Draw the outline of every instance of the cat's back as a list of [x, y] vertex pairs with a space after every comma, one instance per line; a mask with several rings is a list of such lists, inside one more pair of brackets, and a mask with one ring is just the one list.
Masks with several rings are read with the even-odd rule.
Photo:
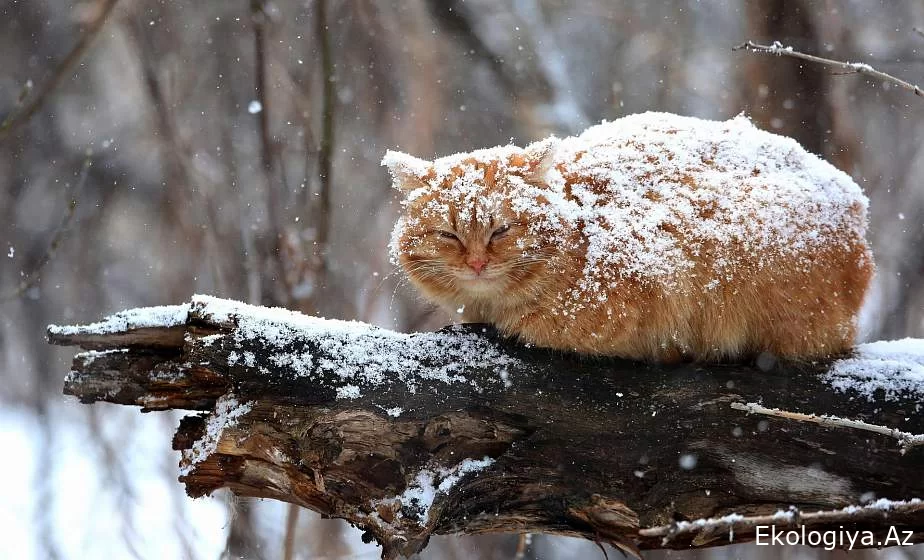
[[721, 269], [747, 262], [750, 266], [806, 254], [837, 245], [865, 248], [867, 198], [851, 178], [803, 148], [794, 140], [757, 129], [744, 116], [721, 122], [660, 113], [643, 113], [594, 126], [578, 136], [560, 140], [555, 149], [555, 162], [545, 177], [552, 193], [549, 213], [558, 221], [579, 224], [588, 243], [586, 274], [594, 269], [645, 278], [676, 278], [677, 273], [695, 268], [703, 258], [709, 258], [718, 273], [729, 272]]

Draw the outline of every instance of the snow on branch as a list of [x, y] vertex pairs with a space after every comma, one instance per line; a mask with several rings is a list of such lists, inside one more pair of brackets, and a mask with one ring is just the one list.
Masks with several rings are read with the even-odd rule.
[[735, 47], [731, 50], [747, 50], [752, 52], [772, 54], [780, 56], [787, 56], [812, 62], [840, 69], [846, 74], [863, 74], [891, 83], [912, 92], [916, 95], [924, 97], [924, 90], [914, 84], [875, 69], [868, 64], [860, 62], [852, 62], [838, 61], [796, 51], [790, 46], [784, 46], [778, 41], [774, 41], [772, 45], [762, 45], [749, 40]]
[[421, 551], [431, 535], [514, 531], [543, 532], [595, 539], [635, 555], [641, 549], [702, 547], [752, 540], [767, 526], [831, 531], [848, 522], [876, 537], [876, 547], [898, 525], [916, 542], [924, 540], [924, 445], [920, 445], [924, 428], [924, 341], [909, 340], [862, 345], [854, 356], [826, 363], [778, 363], [770, 369], [748, 364], [681, 364], [671, 366], [593, 359], [518, 345], [479, 325], [452, 327], [436, 333], [399, 333], [356, 322], [330, 320], [198, 295], [187, 304], [124, 311], [87, 326], [49, 326], [51, 343], [81, 346], [63, 389], [86, 403], [100, 401], [141, 406], [143, 410], [187, 409], [199, 412], [183, 418], [172, 443], [180, 453], [180, 478], [193, 498], [226, 486], [239, 495], [278, 499], [347, 520], [382, 545], [385, 558]]
[[913, 434], [896, 429], [876, 425], [861, 421], [842, 418], [836, 416], [824, 415], [806, 414], [786, 411], [774, 408], [767, 408], [755, 403], [731, 403], [732, 408], [754, 414], [760, 414], [804, 422], [811, 422], [830, 427], [842, 427], [868, 431], [896, 438], [898, 441], [903, 453], [913, 446], [924, 445], [924, 434]]

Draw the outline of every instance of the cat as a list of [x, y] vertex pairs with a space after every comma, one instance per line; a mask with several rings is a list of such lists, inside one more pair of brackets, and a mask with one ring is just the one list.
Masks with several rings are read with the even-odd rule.
[[723, 122], [651, 112], [623, 117], [591, 127], [578, 136], [559, 139], [554, 136], [522, 148], [510, 145], [443, 157], [430, 162], [390, 150], [382, 160], [403, 198], [404, 212], [395, 226], [390, 247], [392, 258], [427, 299], [452, 311], [461, 310], [463, 321], [492, 323], [504, 334], [531, 345], [586, 354], [656, 362], [744, 360], [767, 352], [787, 359], [813, 359], [846, 353], [855, 342], [857, 315], [875, 267], [865, 239], [868, 200], [849, 176], [801, 148], [794, 140], [759, 130], [743, 115]]

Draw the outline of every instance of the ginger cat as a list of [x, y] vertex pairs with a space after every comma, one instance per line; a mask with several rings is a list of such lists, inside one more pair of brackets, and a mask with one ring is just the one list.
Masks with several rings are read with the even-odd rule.
[[405, 213], [394, 228], [391, 255], [426, 298], [453, 311], [462, 308], [465, 321], [488, 322], [522, 342], [566, 351], [652, 361], [733, 361], [769, 352], [782, 357], [807, 359], [844, 353], [852, 346], [856, 331], [856, 318], [875, 266], [865, 239], [867, 199], [849, 176], [801, 148], [794, 140], [758, 130], [743, 116], [722, 123], [661, 113], [644, 113], [593, 126], [577, 137], [546, 139], [523, 148], [504, 146], [445, 157], [429, 162], [390, 150], [383, 159], [404, 199]]

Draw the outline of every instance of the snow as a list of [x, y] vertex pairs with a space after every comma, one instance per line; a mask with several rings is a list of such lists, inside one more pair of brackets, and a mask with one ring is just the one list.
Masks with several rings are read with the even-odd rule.
[[381, 163], [390, 169], [396, 169], [403, 173], [411, 174], [417, 176], [422, 176], [428, 174], [429, 163], [425, 161], [405, 153], [389, 150], [386, 153]]
[[857, 346], [853, 357], [837, 361], [826, 375], [826, 380], [831, 386], [840, 391], [854, 391], [869, 399], [873, 399], [877, 391], [881, 391], [886, 401], [910, 394], [924, 395], [924, 339], [905, 338], [900, 340], [872, 342]]
[[787, 510], [778, 510], [772, 515], [772, 519], [776, 521], [783, 521], [790, 522], [794, 520], [797, 516], [799, 512], [795, 508], [791, 507]]
[[344, 386], [336, 388], [336, 395], [337, 399], [356, 399], [361, 396], [361, 392], [359, 387], [355, 385], [349, 384]]
[[74, 357], [75, 360], [79, 360], [86, 366], [88, 366], [94, 362], [97, 358], [109, 355], [127, 353], [129, 350], [125, 347], [120, 349], [112, 349], [99, 351], [93, 350], [85, 351], [77, 353]]
[[[219, 323], [236, 323], [235, 337], [238, 345], [251, 340], [268, 353], [267, 360], [294, 377], [338, 378], [345, 382], [337, 391], [338, 398], [349, 399], [360, 398], [362, 389], [376, 387], [396, 378], [413, 393], [422, 382], [473, 384], [462, 373], [477, 368], [484, 368], [497, 373], [497, 386], [505, 386], [511, 370], [518, 362], [504, 353], [496, 344], [472, 333], [450, 332], [405, 334], [382, 329], [362, 322], [323, 319], [279, 308], [257, 307], [234, 301], [196, 294], [192, 304], [201, 316]], [[229, 355], [229, 364], [243, 363], [248, 367], [256, 367], [256, 358], [251, 352], [233, 353]], [[320, 351], [313, 350], [311, 345], [316, 345]]]
[[262, 112], [263, 108], [261, 103], [257, 100], [252, 100], [248, 105], [248, 113], [253, 114], [257, 114]]
[[105, 318], [101, 322], [78, 326], [69, 326], [49, 325], [48, 332], [53, 335], [64, 336], [95, 334], [108, 334], [130, 330], [144, 328], [177, 326], [185, 323], [189, 312], [189, 304], [178, 305], [156, 306], [132, 309], [118, 312]]
[[[230, 523], [225, 506], [214, 498], [188, 499], [175, 477], [175, 460], [170, 445], [176, 419], [163, 414], [139, 415], [135, 409], [110, 407], [98, 416], [98, 425], [88, 424], [85, 406], [73, 401], [57, 401], [46, 410], [53, 420], [53, 439], [48, 440], [40, 420], [26, 407], [13, 405], [0, 408], [0, 446], [15, 460], [3, 462], [3, 478], [16, 483], [0, 485], [0, 559], [47, 559], [39, 543], [54, 547], [60, 552], [62, 560], [124, 558], [218, 558], [224, 549]], [[103, 444], [114, 446], [119, 453], [118, 462], [110, 466], [101, 454]], [[53, 461], [43, 464], [44, 445], [49, 445]], [[185, 550], [181, 535], [191, 547]], [[123, 473], [113, 480], [113, 472]]]
[[[448, 332], [406, 334], [383, 329], [361, 322], [323, 319], [280, 308], [266, 308], [203, 295], [195, 295], [191, 304], [126, 310], [87, 326], [50, 326], [49, 331], [58, 334], [104, 334], [139, 328], [177, 326], [187, 321], [191, 305], [202, 317], [220, 324], [236, 324], [233, 342], [239, 346], [250, 343], [265, 351], [265, 362], [275, 367], [273, 373], [326, 381], [337, 380], [336, 399], [347, 400], [362, 398], [364, 389], [380, 387], [385, 383], [396, 381], [414, 394], [422, 384], [468, 384], [478, 391], [487, 389], [463, 375], [467, 370], [482, 369], [497, 374], [485, 382], [500, 388], [512, 387], [511, 372], [520, 362], [505, 353], [494, 343], [472, 333]], [[258, 365], [258, 357], [253, 351], [240, 349], [228, 352], [228, 365], [259, 369], [267, 375], [270, 370]], [[109, 353], [127, 351], [126, 349], [81, 352], [77, 357], [89, 361]], [[217, 334], [201, 338], [202, 345], [211, 345], [226, 335]], [[400, 407], [382, 408], [390, 416], [399, 417], [404, 411]]]
[[[797, 517], [808, 518], [815, 516], [823, 516], [842, 513], [855, 514], [876, 510], [881, 511], [890, 511], [908, 506], [916, 506], [924, 503], [921, 499], [917, 498], [906, 500], [891, 500], [883, 498], [866, 505], [851, 505], [838, 510], [811, 512], [801, 512], [792, 506], [786, 510], [777, 510], [770, 518], [776, 521], [793, 522]], [[709, 528], [723, 528], [741, 522], [752, 522], [762, 523], [760, 516], [748, 518], [740, 514], [733, 513], [721, 517], [697, 519], [692, 521], [679, 521], [672, 525], [672, 533], [681, 533]]]
[[889, 511], [906, 506], [915, 506], [924, 503], [921, 499], [915, 498], [908, 500], [902, 500], [898, 501], [881, 498], [871, 503], [861, 506], [849, 506], [842, 509], [844, 513], [854, 514], [872, 510]]
[[[769, 267], [775, 258], [808, 259], [821, 246], [854, 242], [865, 237], [867, 198], [848, 175], [803, 149], [795, 140], [757, 129], [744, 115], [722, 122], [651, 112], [629, 116], [592, 127], [578, 136], [561, 139], [552, 137], [523, 149], [508, 145], [438, 158], [430, 165], [405, 154], [387, 152], [383, 165], [398, 165], [419, 176], [429, 174], [425, 186], [408, 193], [404, 204], [410, 205], [425, 192], [441, 191], [441, 197], [431, 198], [417, 210], [421, 213], [449, 214], [449, 201], [454, 201], [462, 222], [475, 205], [488, 213], [502, 195], [509, 198], [514, 210], [526, 215], [533, 234], [567, 240], [569, 231], [582, 231], [582, 240], [566, 248], [584, 251], [587, 258], [579, 288], [599, 295], [622, 276], [681, 290], [678, 273], [691, 270], [710, 247], [736, 247], [713, 258], [712, 278], [716, 283], [731, 277], [744, 262]], [[507, 161], [511, 155], [540, 154], [550, 151], [553, 164], [544, 175], [545, 186], [528, 183], [519, 176], [524, 170]], [[497, 189], [485, 197], [484, 172], [470, 161], [497, 161], [500, 173], [507, 178], [509, 193]], [[415, 216], [407, 215], [397, 223], [391, 246], [394, 257], [398, 248], [395, 241]]]
[[848, 62], [847, 65], [851, 68], [859, 72], [873, 72], [875, 71], [871, 65], [865, 63], [853, 62], [855, 63]]
[[[414, 480], [401, 495], [395, 497], [377, 501], [373, 505], [373, 512], [378, 504], [391, 504], [399, 503], [402, 509], [407, 508], [417, 511], [424, 525], [428, 520], [431, 506], [439, 494], [446, 494], [467, 474], [480, 471], [494, 464], [495, 460], [488, 455], [480, 459], [472, 459], [468, 458], [449, 468], [441, 467], [420, 469]], [[397, 514], [403, 516], [402, 510]]]
[[792, 506], [786, 510], [778, 510], [772, 515], [772, 519], [782, 521], [792, 522], [801, 517], [809, 517], [813, 515], [828, 515], [840, 513], [846, 513], [852, 515], [872, 511], [882, 511], [887, 512], [899, 508], [910, 506], [916, 506], [922, 504], [922, 500], [918, 498], [914, 498], [907, 500], [892, 500], [884, 498], [880, 498], [868, 504], [862, 505], [853, 505], [832, 511], [825, 511], [804, 513]]
[[683, 454], [679, 459], [679, 463], [680, 467], [684, 470], [693, 470], [696, 466], [698, 461], [696, 454]]
[[252, 410], [252, 403], [241, 403], [232, 395], [224, 395], [217, 400], [214, 411], [208, 418], [205, 434], [195, 442], [191, 448], [182, 451], [182, 465], [179, 473], [184, 476], [191, 473], [197, 464], [204, 460], [216, 451], [221, 433], [227, 428], [235, 426], [241, 417]]
[[904, 431], [898, 429], [833, 415], [808, 414], [784, 410], [777, 408], [769, 408], [754, 402], [744, 404], [733, 401], [731, 408], [744, 411], [750, 414], [759, 414], [791, 420], [814, 423], [825, 426], [863, 430], [883, 435], [897, 439], [901, 448], [902, 455], [912, 447], [924, 445], [924, 434], [916, 434]]
[[[733, 513], [721, 517], [704, 519], [698, 519], [691, 521], [678, 521], [673, 527], [673, 532], [680, 533], [705, 529], [723, 528], [745, 520], [744, 515]], [[729, 540], [732, 540], [731, 533]]]

